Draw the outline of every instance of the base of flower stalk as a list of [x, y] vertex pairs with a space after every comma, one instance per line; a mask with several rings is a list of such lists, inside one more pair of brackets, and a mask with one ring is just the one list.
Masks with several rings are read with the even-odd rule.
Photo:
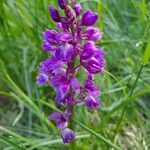
[[76, 140], [74, 139], [70, 144], [70, 150], [76, 150]]
[[[74, 131], [75, 131], [75, 124], [73, 120], [74, 114], [75, 116], [74, 109], [73, 107], [72, 109], [72, 115], [70, 123], [70, 129]], [[76, 150], [76, 140], [74, 139], [70, 144], [70, 150]]]

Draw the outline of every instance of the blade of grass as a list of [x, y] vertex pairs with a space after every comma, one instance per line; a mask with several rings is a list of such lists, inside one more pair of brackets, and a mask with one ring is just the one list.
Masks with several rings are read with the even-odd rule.
[[103, 71], [106, 73], [116, 80], [119, 85], [122, 89], [123, 90], [124, 98], [128, 96], [127, 95], [125, 90], [126, 89], [122, 87], [124, 87], [122, 84], [116, 77], [106, 70]]
[[34, 113], [35, 115], [36, 113], [36, 116], [43, 120], [46, 124], [56, 131], [55, 128], [55, 126], [48, 120], [46, 116], [44, 116], [43, 112], [41, 112], [39, 108], [37, 106], [33, 101], [33, 100], [28, 97], [14, 82], [10, 77], [7, 72], [2, 62], [3, 61], [0, 61], [2, 68], [2, 70], [6, 78], [8, 83], [9, 83], [11, 88], [14, 92], [14, 94], [12, 91], [11, 95], [13, 98], [19, 100], [17, 101], [21, 100], [29, 107], [27, 108], [31, 108], [31, 109]]
[[[62, 139], [53, 139], [55, 140], [47, 139], [43, 139], [45, 140], [40, 140], [35, 143], [33, 144], [35, 145], [31, 145], [33, 146], [29, 148], [29, 150], [33, 150], [33, 149], [48, 145], [57, 144], [58, 143], [62, 143]], [[76, 138], [77, 139], [89, 138], [90, 136], [90, 134], [85, 134], [83, 135], [77, 135]]]
[[145, 88], [141, 90], [130, 97], [124, 100], [121, 99], [121, 100], [115, 103], [110, 107], [106, 108], [102, 108], [101, 110], [109, 114], [110, 115], [119, 110], [126, 106], [128, 104], [136, 100], [136, 98], [137, 98], [145, 94], [146, 93], [150, 93], [150, 88]]
[[142, 19], [144, 22], [146, 15], [146, 1], [144, 0], [142, 0], [142, 6], [141, 4], [142, 8]]
[[0, 136], [0, 141], [5, 143], [6, 144], [10, 145], [11, 146], [15, 149], [18, 150], [26, 150], [20, 143], [19, 145], [17, 141], [17, 143], [11, 140], [10, 139], [10, 138], [2, 136]]
[[[114, 143], [116, 135], [118, 134], [121, 128], [122, 123], [125, 116], [127, 105], [126, 103], [126, 105], [123, 109], [122, 114], [121, 112], [121, 116], [118, 123], [113, 136], [113, 139], [112, 139]], [[129, 96], [130, 97], [131, 97], [133, 93], [136, 86], [138, 80], [142, 71], [143, 67], [143, 65], [141, 65], [136, 78], [130, 93]]]
[[149, 40], [145, 50], [144, 54], [142, 58], [142, 64], [144, 65], [148, 64], [148, 62], [150, 58], [150, 40]]
[[76, 123], [81, 127], [83, 128], [96, 137], [100, 140], [103, 141], [103, 142], [117, 150], [121, 150], [120, 146], [119, 148], [116, 144], [114, 144], [109, 140], [105, 138], [104, 137], [93, 130], [89, 128], [80, 122], [78, 120], [74, 119], [75, 123]]

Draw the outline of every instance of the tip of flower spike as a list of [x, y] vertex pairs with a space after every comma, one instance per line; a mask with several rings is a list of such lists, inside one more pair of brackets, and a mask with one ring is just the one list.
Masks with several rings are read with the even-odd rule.
[[58, 2], [58, 4], [61, 9], [65, 9], [67, 4], [66, 0], [57, 0]]
[[58, 9], [53, 8], [55, 7], [50, 6], [49, 9], [50, 15], [52, 19], [56, 22], [60, 22], [61, 18], [57, 10]]
[[63, 142], [64, 144], [68, 144], [69, 143], [75, 139], [75, 134], [74, 133], [71, 129], [67, 128], [63, 129], [62, 128], [61, 134], [61, 138], [62, 136]]

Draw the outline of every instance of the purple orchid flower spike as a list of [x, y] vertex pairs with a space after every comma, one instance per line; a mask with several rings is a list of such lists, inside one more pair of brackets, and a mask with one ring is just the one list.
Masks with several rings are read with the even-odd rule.
[[[101, 106], [99, 97], [100, 91], [99, 87], [94, 83], [94, 75], [102, 72], [106, 63], [104, 59], [105, 53], [102, 48], [98, 47], [94, 42], [101, 39], [103, 34], [100, 29], [95, 27], [90, 27], [97, 22], [98, 18], [98, 14], [89, 10], [85, 11], [82, 16], [81, 13], [82, 8], [81, 5], [76, 3], [76, 0], [69, 0], [71, 1], [63, 0], [57, 0], [58, 4], [60, 8], [64, 11], [64, 15], [61, 16], [56, 8], [50, 6], [49, 11], [50, 11], [50, 15], [54, 22], [56, 22], [56, 29], [51, 30], [47, 30], [43, 32], [43, 40], [42, 49], [48, 53], [50, 53], [50, 55], [47, 59], [40, 63], [39, 68], [39, 74], [37, 78], [37, 84], [42, 85], [47, 83], [55, 89], [56, 95], [55, 99], [57, 104], [64, 108], [67, 111], [60, 113], [62, 112], [55, 112], [49, 116], [49, 120], [56, 122], [56, 126], [61, 132], [61, 136], [64, 144], [70, 143], [71, 141], [75, 139], [75, 134], [70, 125], [69, 122], [71, 122], [74, 114], [73, 108], [79, 103], [83, 103], [88, 109], [97, 109]], [[77, 75], [81, 67], [83, 68], [85, 72], [86, 78], [83, 82], [78, 79]]]

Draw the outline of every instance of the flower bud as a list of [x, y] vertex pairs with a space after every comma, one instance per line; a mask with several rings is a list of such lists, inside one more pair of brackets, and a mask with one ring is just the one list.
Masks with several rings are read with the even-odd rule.
[[61, 17], [60, 16], [58, 12], [54, 7], [50, 7], [49, 9], [51, 18], [56, 22], [60, 22]]
[[94, 12], [88, 10], [88, 11], [85, 12], [82, 17], [82, 25], [89, 26], [91, 26], [95, 24], [98, 18], [98, 14]]
[[65, 9], [67, 4], [66, 0], [58, 0], [58, 4], [61, 9]]
[[74, 10], [76, 14], [76, 16], [79, 16], [81, 9], [82, 9], [80, 4], [76, 4], [74, 8]]
[[75, 12], [71, 7], [67, 5], [65, 11], [66, 17], [70, 20], [72, 20], [72, 23], [74, 21], [76, 17], [76, 13]]

